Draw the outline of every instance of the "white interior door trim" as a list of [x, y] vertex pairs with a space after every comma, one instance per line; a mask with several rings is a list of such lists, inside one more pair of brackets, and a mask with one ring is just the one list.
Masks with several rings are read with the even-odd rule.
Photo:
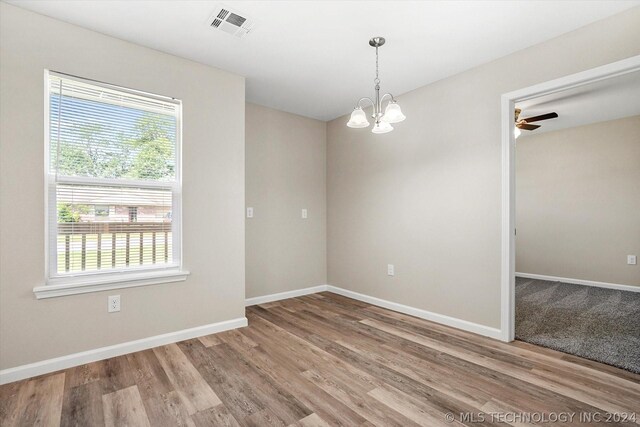
[[501, 332], [503, 341], [513, 341], [515, 334], [515, 141], [513, 133], [514, 125], [514, 110], [516, 102], [522, 101], [566, 90], [617, 76], [640, 71], [640, 54], [612, 63], [504, 94], [501, 98], [502, 172], [502, 228], [501, 299]]

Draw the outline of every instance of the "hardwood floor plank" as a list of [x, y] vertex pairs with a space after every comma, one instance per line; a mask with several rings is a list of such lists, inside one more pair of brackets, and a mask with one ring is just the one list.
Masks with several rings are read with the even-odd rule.
[[194, 426], [188, 410], [179, 393], [175, 391], [171, 382], [152, 349], [126, 355], [128, 361], [151, 425], [160, 425], [169, 423], [175, 426]]
[[330, 425], [320, 418], [316, 413], [313, 413], [308, 416], [300, 420], [294, 424], [289, 425], [291, 426], [300, 427], [330, 427]]
[[242, 420], [246, 417], [263, 409], [263, 405], [250, 386], [245, 383], [241, 374], [226, 365], [223, 360], [219, 360], [216, 355], [211, 354], [211, 350], [219, 346], [205, 348], [199, 340], [189, 340], [178, 343], [178, 345], [214, 391], [218, 394], [220, 399], [236, 420], [243, 426]]
[[111, 393], [135, 385], [135, 381], [132, 375], [126, 356], [119, 356], [96, 362], [101, 366], [96, 367], [96, 371], [100, 373], [100, 378], [99, 382], [101, 386], [103, 394]]
[[26, 384], [25, 380], [20, 382], [14, 382], [0, 386], [0, 425], [9, 425], [10, 420], [17, 414], [18, 402], [17, 402], [20, 389], [22, 387]]
[[[360, 425], [366, 421], [337, 399], [304, 378], [299, 371], [290, 369], [289, 362], [292, 353], [277, 343], [267, 339], [263, 342], [256, 340], [259, 344], [257, 348], [245, 349], [246, 357], [251, 359], [256, 366], [275, 381], [285, 386], [299, 400], [331, 425], [340, 426], [347, 426]], [[247, 332], [246, 328], [243, 332]], [[330, 369], [327, 365], [326, 369]]]
[[300, 298], [307, 298], [302, 300], [306, 306], [297, 311], [312, 312], [322, 316], [337, 317], [353, 320], [361, 320], [365, 318], [361, 313], [362, 308], [356, 307], [350, 307], [339, 301], [335, 301], [329, 298], [318, 299], [314, 299], [303, 297]]
[[134, 385], [102, 396], [105, 427], [112, 427], [135, 426], [138, 427], [151, 427], [140, 395], [137, 386]]
[[258, 345], [250, 338], [243, 334], [242, 334], [240, 330], [231, 330], [218, 334], [218, 337], [221, 342], [228, 343], [233, 343], [241, 345], [248, 348], [254, 347]]
[[130, 371], [141, 395], [144, 398], [168, 393], [174, 389], [170, 380], [153, 350], [151, 349], [125, 355], [127, 359], [130, 369]]
[[57, 426], [60, 424], [64, 391], [65, 373], [58, 373], [39, 377], [25, 381], [20, 387], [15, 401], [15, 405], [10, 412], [8, 418], [0, 423], [3, 426]]
[[540, 358], [548, 361], [549, 365], [565, 367], [578, 374], [584, 375], [588, 377], [595, 377], [606, 383], [618, 384], [622, 388], [629, 388], [633, 390], [637, 393], [640, 393], [640, 375], [615, 367], [561, 352], [551, 349], [538, 346], [520, 341], [515, 341], [507, 344], [500, 343], [510, 347], [509, 351], [517, 352], [519, 354], [523, 354], [527, 357]]
[[97, 381], [93, 381], [75, 386], [65, 391], [60, 425], [72, 427], [99, 426], [104, 426], [104, 418], [102, 400], [102, 391], [100, 385]]
[[[353, 340], [349, 342], [338, 340], [337, 343], [364, 356], [368, 356], [378, 362], [431, 387], [451, 397], [469, 405], [481, 411], [482, 405], [490, 399], [501, 390], [503, 395], [513, 396], [513, 385], [509, 383], [495, 385], [482, 379], [478, 381], [469, 381], [468, 375], [455, 375], [460, 371], [459, 360], [455, 360], [452, 366], [441, 365], [442, 354], [438, 352], [431, 352], [433, 357], [420, 359], [406, 352], [402, 342], [391, 337], [385, 338], [403, 349], [400, 351], [382, 344], [383, 340], [379, 344], [361, 340]], [[364, 328], [359, 324], [342, 319], [341, 327], [346, 329], [359, 326], [361, 333]], [[525, 400], [530, 396], [524, 392], [522, 396]], [[426, 355], [427, 351], [420, 351], [421, 356]], [[495, 375], [491, 371], [488, 376]], [[338, 322], [339, 318], [332, 321]]]
[[[619, 400], [626, 400], [626, 396], [618, 395], [614, 400], [605, 394], [587, 389], [581, 389], [567, 382], [560, 375], [553, 378], [543, 378], [529, 367], [518, 366], [503, 360], [502, 356], [494, 358], [468, 350], [463, 350], [443, 342], [404, 330], [374, 320], [364, 320], [363, 323], [394, 334], [401, 337], [480, 365], [496, 371], [508, 371], [510, 376], [551, 390], [559, 394], [578, 400], [605, 411], [621, 413], [625, 411], [624, 404], [618, 404]], [[640, 413], [636, 416], [640, 422]], [[637, 407], [634, 411], [640, 411]]]
[[267, 408], [251, 415], [244, 420], [247, 425], [259, 427], [265, 427], [269, 426], [278, 427], [285, 427], [288, 425], [271, 410]]
[[262, 307], [266, 309], [270, 309], [271, 308], [280, 306], [280, 301], [274, 301], [276, 302], [272, 302], [260, 304], [258, 304]]
[[[253, 389], [255, 395], [261, 403], [262, 410], [256, 412], [260, 412], [265, 416], [275, 416], [286, 425], [308, 415], [312, 412], [286, 389], [271, 379], [261, 371], [240, 353], [232, 349], [227, 343], [211, 348], [217, 361], [225, 361], [223, 366], [238, 373], [244, 387]], [[256, 415], [253, 419], [261, 417]], [[237, 420], [242, 424], [243, 420]]]
[[333, 372], [349, 377], [351, 382], [359, 385], [364, 392], [376, 387], [380, 383], [376, 378], [346, 362], [340, 358], [291, 333], [280, 327], [250, 313], [251, 321], [257, 326], [252, 330], [247, 330], [246, 334], [264, 329], [268, 330], [262, 341], [258, 341], [262, 347], [276, 353], [284, 349], [288, 354], [289, 364], [294, 364], [300, 373], [310, 369], [322, 371], [329, 369]]
[[104, 368], [105, 364], [97, 362], [99, 363], [91, 363], [82, 365], [65, 370], [65, 389], [69, 389], [75, 387], [98, 381], [105, 376]]
[[356, 392], [343, 382], [336, 378], [326, 374], [321, 374], [314, 371], [310, 370], [303, 373], [304, 376], [319, 387], [323, 389], [329, 394], [340, 400], [357, 413], [375, 425], [381, 425], [395, 427], [413, 426], [418, 425], [392, 409], [388, 410], [381, 409], [378, 401], [370, 396], [366, 393], [360, 393]]
[[[607, 388], [613, 393], [624, 391], [633, 395], [640, 399], [640, 376], [629, 372], [629, 375], [618, 376], [620, 369], [588, 361], [600, 366], [603, 370], [588, 369], [574, 363], [565, 361], [565, 357], [571, 357], [580, 361], [586, 361], [584, 359], [518, 341], [510, 343], [505, 343], [465, 332], [403, 314], [381, 309], [377, 307], [371, 307], [361, 311], [369, 314], [372, 320], [377, 320], [421, 335], [425, 335], [452, 344], [457, 344], [464, 348], [480, 349], [484, 355], [493, 357], [498, 353], [503, 361], [513, 361], [524, 360], [534, 368], [544, 371], [549, 371], [552, 376], [568, 374], [576, 380], [585, 382], [585, 386], [596, 388]], [[456, 339], [446, 339], [450, 336]], [[572, 368], [568, 372], [566, 368]]]
[[172, 385], [181, 398], [189, 413], [192, 414], [219, 405], [221, 401], [216, 394], [195, 367], [191, 363], [176, 344], [170, 344], [168, 345], [154, 348], [153, 351]]
[[[350, 364], [367, 371], [381, 380], [411, 395], [416, 395], [429, 400], [437, 404], [443, 413], [451, 412], [455, 413], [474, 412], [475, 409], [457, 400], [443, 394], [431, 388], [370, 359], [345, 348], [322, 336], [318, 336], [301, 326], [301, 318], [293, 313], [288, 316], [281, 313], [275, 314], [273, 309], [268, 311], [257, 307], [253, 310], [262, 317], [272, 322], [277, 323], [291, 332], [308, 340], [325, 351], [346, 361]], [[476, 425], [490, 425], [480, 422]]]
[[150, 422], [152, 426], [163, 425], [195, 427], [195, 424], [188, 411], [186, 406], [183, 401], [182, 396], [176, 390], [171, 392], [152, 397], [144, 401], [145, 408]]
[[[640, 375], [525, 343], [505, 343], [330, 293], [320, 293], [246, 308], [247, 327], [117, 357], [26, 380], [0, 386], [0, 426], [116, 426], [271, 426], [440, 426], [461, 424], [460, 414], [576, 413], [583, 414], [613, 412], [640, 416]], [[464, 421], [467, 426], [494, 425], [488, 415], [484, 422]], [[446, 422], [445, 413], [455, 414], [453, 423]], [[587, 422], [577, 422], [573, 425], [593, 425]]]
[[[598, 409], [526, 382], [518, 381], [507, 375], [447, 354], [379, 330], [343, 319], [332, 319], [346, 330], [352, 329], [356, 333], [365, 335], [371, 339], [348, 342], [338, 341], [343, 346], [374, 358], [379, 362], [474, 407], [480, 409], [484, 403], [496, 396], [501, 396], [504, 402], [519, 400], [527, 404], [522, 408], [531, 411], [554, 410], [558, 412], [570, 410], [587, 412]], [[469, 373], [474, 373], [471, 381]]]
[[220, 344], [222, 342], [218, 337], [217, 335], [213, 334], [209, 335], [208, 335], [200, 337], [198, 339], [205, 347], [209, 347]]
[[452, 425], [457, 425], [460, 423], [454, 422], [447, 422], [442, 413], [429, 407], [428, 405], [396, 389], [384, 386], [371, 390], [368, 394], [381, 403], [402, 414], [420, 426], [431, 427], [444, 427]]
[[281, 302], [280, 306], [287, 310], [292, 311], [294, 312], [308, 307], [308, 306], [305, 302], [301, 300], [296, 298], [292, 298], [292, 299], [285, 300], [281, 301]]
[[236, 420], [226, 408], [223, 404], [217, 406], [197, 413], [192, 415], [192, 419], [194, 422], [196, 427], [208, 427], [212, 426], [227, 427], [238, 427], [240, 426]]

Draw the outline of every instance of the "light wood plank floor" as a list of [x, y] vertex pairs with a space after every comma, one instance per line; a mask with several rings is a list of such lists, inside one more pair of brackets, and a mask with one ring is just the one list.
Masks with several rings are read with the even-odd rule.
[[[247, 308], [249, 327], [100, 361], [0, 387], [0, 426], [212, 426], [290, 426], [399, 426], [492, 425], [499, 421], [524, 425], [523, 419], [497, 419], [493, 413], [528, 415], [574, 413], [573, 424], [594, 425], [579, 414], [637, 414], [640, 410], [640, 376], [608, 366], [520, 342], [507, 344], [362, 303], [327, 292]], [[631, 425], [631, 422], [610, 422], [605, 425]], [[445, 417], [448, 412], [454, 415], [453, 423]]]

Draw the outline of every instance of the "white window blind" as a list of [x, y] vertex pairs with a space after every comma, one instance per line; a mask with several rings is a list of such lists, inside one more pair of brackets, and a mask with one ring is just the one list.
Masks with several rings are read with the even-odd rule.
[[180, 266], [180, 149], [180, 101], [50, 72], [48, 72], [47, 163], [48, 206], [47, 210], [48, 236], [49, 278], [80, 275], [115, 273], [127, 271], [174, 268]]

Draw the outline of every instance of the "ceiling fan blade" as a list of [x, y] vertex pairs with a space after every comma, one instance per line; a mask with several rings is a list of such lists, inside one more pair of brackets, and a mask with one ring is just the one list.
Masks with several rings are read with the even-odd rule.
[[534, 125], [525, 123], [522, 123], [515, 126], [519, 127], [517, 128], [528, 130], [534, 130], [542, 126], [538, 125]]
[[558, 114], [554, 112], [550, 113], [549, 113], [537, 116], [521, 119], [528, 123], [556, 118], [558, 117]]

